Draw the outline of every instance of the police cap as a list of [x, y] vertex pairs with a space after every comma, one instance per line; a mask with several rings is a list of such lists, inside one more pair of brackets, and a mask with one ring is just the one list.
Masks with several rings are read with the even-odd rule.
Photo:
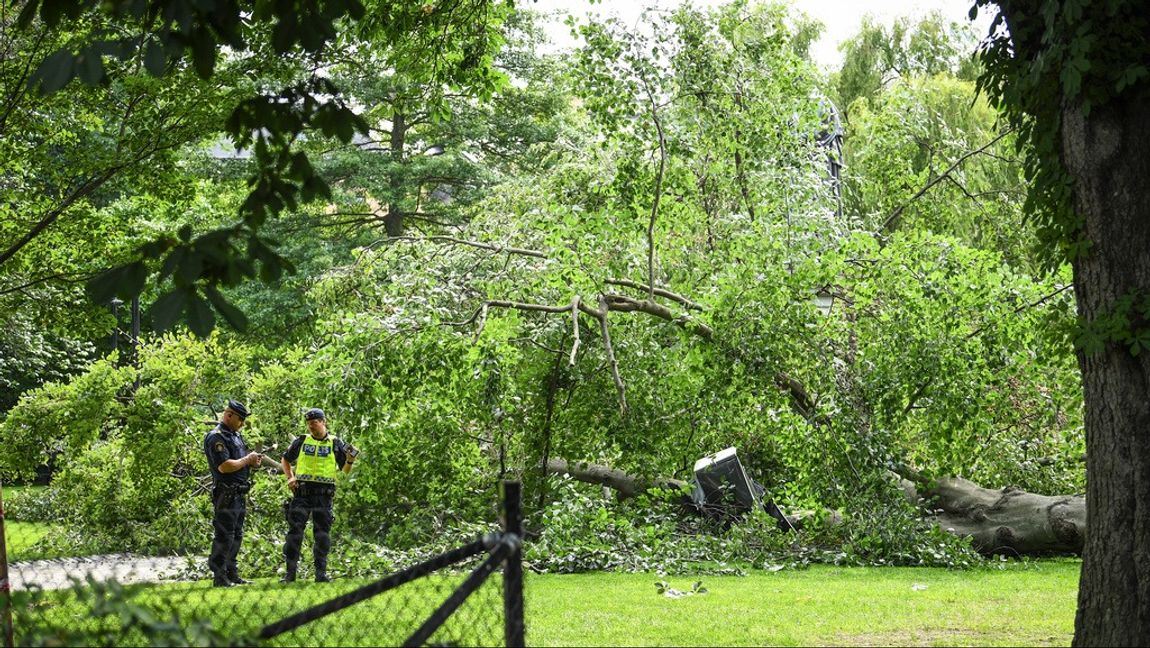
[[243, 403], [235, 400], [228, 399], [226, 408], [232, 411], [242, 420], [246, 419], [249, 415], [249, 412]]
[[318, 420], [326, 420], [325, 414], [322, 409], [316, 408], [311, 408], [305, 412], [305, 421]]

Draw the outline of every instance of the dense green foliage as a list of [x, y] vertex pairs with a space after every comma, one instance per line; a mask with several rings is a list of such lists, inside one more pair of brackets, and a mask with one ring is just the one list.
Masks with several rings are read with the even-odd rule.
[[[1018, 131], [1024, 144], [1028, 210], [1046, 247], [1048, 264], [1060, 264], [1088, 251], [1090, 243], [1081, 237], [1082, 218], [1074, 213], [1071, 203], [1072, 183], [1059, 158], [1062, 100], [1079, 102], [1084, 114], [1117, 98], [1133, 96], [1140, 101], [1146, 97], [1150, 72], [1146, 63], [1150, 48], [1144, 37], [1147, 19], [1141, 2], [1108, 1], [1098, 11], [1086, 4], [1072, 0], [1042, 3], [1039, 11], [1016, 11], [1008, 32], [1005, 13], [996, 14], [992, 27], [992, 37], [980, 46], [979, 56], [987, 72], [978, 81], [1007, 121]], [[971, 13], [991, 4], [990, 0], [979, 0]]]
[[[94, 213], [160, 231], [170, 242], [155, 258], [196, 248], [177, 261], [148, 267], [236, 322], [248, 321], [249, 334], [149, 334], [140, 346], [138, 367], [99, 359], [78, 375], [26, 391], [0, 422], [0, 474], [27, 478], [37, 462], [56, 460], [48, 519], [70, 521], [70, 532], [53, 540], [78, 547], [201, 550], [210, 540], [202, 436], [226, 398], [240, 398], [251, 408], [245, 439], [275, 458], [303, 428], [300, 413], [313, 405], [328, 411], [332, 432], [362, 448], [365, 456], [340, 486], [337, 526], [348, 533], [332, 562], [349, 573], [372, 566], [350, 556], [369, 553], [360, 542], [395, 548], [428, 547], [494, 522], [495, 485], [500, 478], [524, 479], [530, 532], [527, 559], [540, 571], [725, 569], [716, 565], [813, 562], [965, 566], [977, 559], [967, 545], [935, 528], [902, 495], [891, 467], [910, 464], [926, 475], [961, 475], [990, 486], [1069, 494], [1083, 488], [1081, 398], [1074, 359], [1060, 343], [1073, 318], [1065, 271], [1039, 275], [1021, 214], [1020, 173], [1011, 146], [954, 58], [966, 42], [936, 30], [907, 41], [947, 62], [903, 65], [897, 82], [852, 92], [842, 196], [827, 178], [828, 152], [818, 144], [831, 122], [828, 84], [804, 55], [811, 32], [779, 6], [736, 2], [711, 12], [687, 8], [648, 17], [641, 31], [610, 21], [574, 25], [586, 44], [563, 60], [539, 56], [530, 18], [495, 16], [482, 37], [507, 77], [445, 78], [434, 65], [402, 67], [424, 44], [341, 35], [361, 45], [329, 68], [348, 100], [363, 106], [366, 142], [318, 128], [303, 143], [331, 188], [330, 201], [295, 208], [259, 230], [283, 243], [265, 254], [292, 259], [296, 275], [267, 274], [271, 284], [204, 288], [196, 258], [219, 231], [255, 231], [231, 217], [251, 198], [244, 183], [253, 161], [206, 152], [216, 137], [171, 152], [179, 195], [128, 191]], [[748, 471], [784, 507], [841, 512], [840, 526], [815, 517], [800, 537], [781, 534], [764, 515], [730, 527], [680, 515], [670, 496], [616, 502], [598, 489], [543, 472], [549, 457], [606, 464], [636, 476], [688, 478], [696, 458], [735, 445]], [[246, 545], [275, 556], [283, 531], [277, 508], [286, 488], [274, 473], [257, 474]], [[160, 329], [179, 312], [154, 282], [144, 296]], [[812, 302], [817, 291], [835, 298], [825, 315]], [[154, 222], [129, 216], [151, 204]], [[299, 78], [274, 66], [260, 74]], [[202, 309], [192, 331], [215, 317]]]

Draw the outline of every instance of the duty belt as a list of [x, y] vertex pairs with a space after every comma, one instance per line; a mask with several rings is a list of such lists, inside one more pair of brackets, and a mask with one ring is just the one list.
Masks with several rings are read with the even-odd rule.
[[336, 488], [334, 484], [330, 484], [308, 481], [304, 481], [299, 483], [297, 492], [302, 495], [321, 495], [334, 496]]
[[215, 484], [215, 490], [224, 495], [242, 495], [248, 493], [251, 488], [251, 483], [247, 481], [242, 482], [224, 482]]

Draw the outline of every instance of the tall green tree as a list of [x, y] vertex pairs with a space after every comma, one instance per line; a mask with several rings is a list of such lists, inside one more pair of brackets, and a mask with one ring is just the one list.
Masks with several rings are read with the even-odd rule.
[[888, 27], [868, 17], [864, 18], [858, 33], [839, 46], [844, 58], [843, 67], [831, 78], [837, 101], [848, 117], [852, 111], [851, 105], [858, 99], [873, 99], [885, 88], [898, 79], [947, 73], [964, 80], [973, 80], [977, 72], [973, 59], [969, 56], [974, 44], [974, 34], [970, 26], [959, 22], [948, 21], [936, 10], [913, 24], [909, 18], [898, 18]]
[[1083, 646], [1140, 645], [1150, 636], [1150, 528], [1145, 511], [1150, 510], [1150, 400], [1146, 396], [1150, 377], [1150, 254], [1150, 142], [1145, 135], [1150, 127], [1150, 18], [1142, 1], [1128, 0], [1088, 3], [1072, 0], [979, 0], [974, 10], [994, 4], [998, 11], [981, 55], [986, 69], [981, 81], [1027, 145], [1028, 208], [1045, 236], [1052, 264], [1069, 258], [1073, 268], [1079, 323], [1076, 345], [1084, 388], [1089, 512], [1074, 643]]
[[[24, 4], [17, 15], [3, 14], [6, 25], [14, 22], [25, 32], [72, 33], [78, 25], [95, 22], [101, 25], [70, 42], [50, 46], [28, 68], [23, 81], [43, 93], [56, 93], [76, 79], [93, 86], [108, 81], [117, 62], [135, 62], [153, 76], [166, 80], [171, 73], [191, 70], [202, 79], [211, 79], [225, 61], [250, 57], [307, 62], [311, 73], [268, 87], [253, 89], [222, 124], [238, 144], [254, 151], [248, 198], [239, 206], [239, 223], [201, 234], [159, 239], [138, 249], [133, 260], [95, 278], [90, 285], [95, 297], [138, 295], [151, 269], [174, 281], [154, 306], [161, 321], [173, 322], [182, 312], [196, 331], [204, 334], [214, 326], [214, 309], [235, 325], [243, 325], [242, 314], [223, 298], [218, 289], [257, 276], [274, 279], [288, 266], [258, 231], [269, 218], [317, 197], [330, 197], [330, 188], [297, 145], [306, 130], [347, 141], [368, 128], [348, 105], [339, 90], [321, 71], [331, 47], [343, 34], [352, 33], [368, 43], [389, 43], [395, 56], [389, 61], [399, 68], [418, 65], [449, 83], [491, 75], [491, 52], [496, 43], [485, 29], [492, 8], [511, 4], [489, 0], [458, 0], [434, 5], [416, 1], [362, 3], [357, 0], [326, 0], [317, 3], [165, 2], [106, 3], [83, 0], [48, 2], [33, 0]], [[28, 228], [20, 240], [32, 240], [44, 230], [44, 226]]]

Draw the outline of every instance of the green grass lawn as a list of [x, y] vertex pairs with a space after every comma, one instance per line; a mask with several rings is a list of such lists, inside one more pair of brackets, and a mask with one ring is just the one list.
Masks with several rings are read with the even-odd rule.
[[[964, 572], [918, 568], [838, 568], [820, 565], [801, 571], [753, 572], [747, 576], [660, 577], [653, 574], [526, 575], [527, 643], [546, 646], [641, 645], [1065, 645], [1071, 644], [1080, 561], [1059, 560]], [[183, 618], [206, 617], [226, 633], [253, 634], [263, 625], [360, 586], [367, 581], [342, 581], [321, 585], [303, 581], [286, 587], [268, 579], [241, 588], [211, 589], [205, 582], [144, 588], [135, 600], [153, 609], [178, 610]], [[463, 576], [433, 576], [357, 605], [274, 640], [273, 645], [393, 645], [404, 640], [447, 596]], [[502, 622], [499, 580], [496, 575], [464, 607], [433, 643], [488, 644], [499, 640]], [[56, 594], [21, 613], [16, 632], [38, 619], [68, 626], [95, 622], [74, 604]], [[660, 595], [654, 584], [663, 579], [676, 589], [690, 591], [694, 580], [702, 580], [707, 593], [673, 599]], [[120, 645], [142, 643], [142, 636], [128, 635], [114, 642]], [[116, 628], [117, 619], [104, 620], [106, 628]]]
[[[30, 522], [14, 519], [6, 505], [5, 510], [4, 531], [7, 555], [10, 561], [58, 557], [58, 556], [46, 553], [35, 548], [36, 543], [59, 528], [47, 523]], [[43, 489], [43, 486], [22, 486], [3, 485], [3, 499], [7, 505], [17, 493], [34, 489]]]
[[47, 487], [27, 485], [14, 486], [5, 484], [3, 488], [5, 508], [4, 532], [8, 561], [26, 560], [61, 557], [58, 553], [47, 551], [35, 546], [39, 541], [50, 534], [61, 530], [61, 526], [40, 522], [30, 522], [14, 518], [8, 505], [18, 493], [42, 489]]
[[838, 568], [819, 565], [803, 571], [757, 572], [745, 577], [666, 578], [673, 588], [689, 591], [694, 580], [702, 580], [707, 593], [673, 600], [659, 595], [654, 583], [661, 578], [653, 575], [597, 574], [534, 577], [527, 581], [528, 639], [534, 645], [1067, 645], [1072, 639], [1080, 561], [1042, 561], [1024, 569], [1016, 565], [1004, 570], [953, 571], [916, 568]]
[[45, 523], [35, 523], [5, 520], [4, 525], [6, 547], [8, 560], [13, 561], [45, 557], [33, 549], [36, 543], [53, 531], [53, 526]]

